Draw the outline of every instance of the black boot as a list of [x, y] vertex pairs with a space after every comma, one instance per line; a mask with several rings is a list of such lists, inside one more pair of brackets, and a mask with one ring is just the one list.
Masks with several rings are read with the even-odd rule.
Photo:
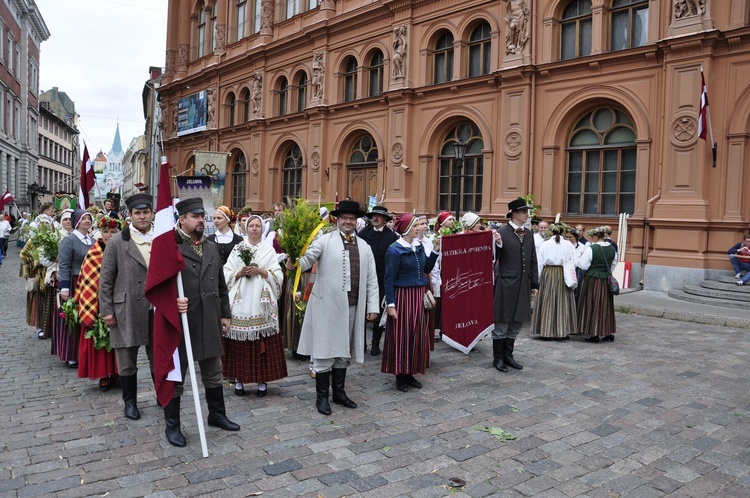
[[208, 421], [208, 425], [218, 427], [224, 430], [231, 431], [239, 431], [241, 426], [229, 420], [226, 416], [222, 385], [217, 387], [205, 389], [206, 399], [209, 412]]
[[318, 412], [324, 415], [331, 415], [331, 410], [328, 399], [329, 395], [330, 380], [331, 372], [316, 372], [315, 382], [316, 380], [316, 405]]
[[515, 369], [522, 370], [523, 366], [514, 360], [513, 355], [515, 339], [506, 338], [505, 341], [505, 345], [503, 353], [503, 362], [510, 367]]
[[506, 339], [493, 339], [493, 367], [502, 372], [508, 372], [508, 369], [503, 362], [503, 355], [504, 347]]
[[122, 397], [124, 402], [124, 413], [127, 418], [132, 420], [136, 420], [140, 419], [140, 414], [137, 405], [136, 393], [137, 391], [137, 373], [129, 376], [119, 376], [122, 393]]
[[406, 375], [396, 375], [396, 386], [399, 391], [403, 392], [407, 392], [408, 390], [408, 385], [406, 379]]
[[371, 351], [371, 355], [376, 356], [380, 355], [381, 351], [380, 346], [380, 342], [382, 334], [382, 328], [377, 323], [373, 327], [372, 340]]
[[179, 447], [186, 447], [186, 440], [180, 429], [180, 399], [182, 398], [176, 396], [172, 398], [169, 404], [164, 407], [164, 416], [166, 424], [166, 428], [165, 433], [168, 441], [171, 445]]
[[334, 403], [353, 409], [357, 408], [357, 404], [347, 397], [345, 390], [345, 380], [347, 371], [346, 368], [333, 368], [332, 371], [331, 380], [333, 388], [333, 394], [332, 399]]

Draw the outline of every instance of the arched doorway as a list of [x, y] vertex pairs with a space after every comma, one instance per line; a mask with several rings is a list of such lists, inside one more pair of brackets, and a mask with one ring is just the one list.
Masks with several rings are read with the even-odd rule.
[[353, 200], [359, 203], [364, 207], [368, 205], [368, 196], [373, 195], [377, 196], [378, 184], [378, 170], [377, 166], [378, 158], [378, 152], [377, 145], [370, 134], [364, 134], [354, 143], [350, 151], [346, 165], [347, 169], [347, 195]]

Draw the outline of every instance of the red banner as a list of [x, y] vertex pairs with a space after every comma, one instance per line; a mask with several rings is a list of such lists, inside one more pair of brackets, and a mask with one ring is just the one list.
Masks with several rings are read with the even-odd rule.
[[453, 347], [467, 354], [482, 338], [494, 329], [493, 279], [492, 274], [493, 243], [491, 231], [484, 231], [443, 237], [441, 243], [442, 260], [441, 273], [442, 340]]

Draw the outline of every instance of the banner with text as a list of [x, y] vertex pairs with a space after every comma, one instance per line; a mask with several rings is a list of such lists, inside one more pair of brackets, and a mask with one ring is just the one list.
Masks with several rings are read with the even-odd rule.
[[442, 340], [467, 355], [479, 341], [494, 329], [494, 310], [492, 268], [493, 244], [491, 231], [443, 236], [441, 243], [442, 260], [441, 269], [442, 284], [441, 293], [442, 323]]
[[212, 182], [212, 177], [208, 176], [179, 176], [176, 178], [177, 182], [179, 200], [198, 197], [203, 199], [205, 215], [205, 221], [204, 236], [212, 235], [215, 231], [215, 227], [213, 221], [213, 214], [215, 209], [212, 190], [211, 186]]

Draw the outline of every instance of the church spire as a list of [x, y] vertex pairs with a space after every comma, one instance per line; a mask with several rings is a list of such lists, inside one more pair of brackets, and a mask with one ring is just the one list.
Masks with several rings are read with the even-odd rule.
[[119, 122], [118, 122], [111, 153], [112, 152], [118, 155], [122, 153], [122, 148], [119, 127]]

